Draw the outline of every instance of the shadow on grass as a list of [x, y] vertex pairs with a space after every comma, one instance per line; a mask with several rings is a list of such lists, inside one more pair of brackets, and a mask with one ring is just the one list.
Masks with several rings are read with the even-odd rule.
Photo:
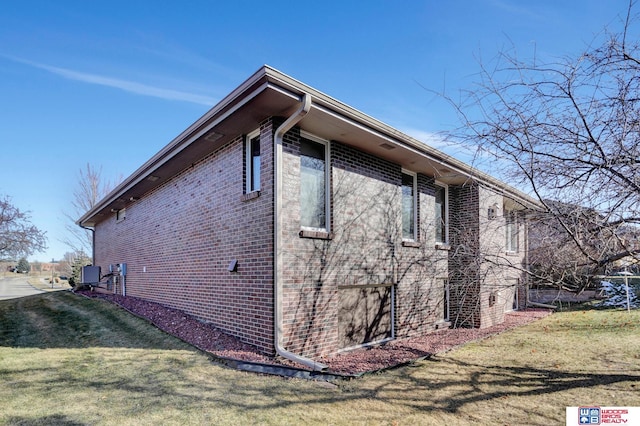
[[87, 423], [83, 423], [72, 420], [63, 415], [51, 415], [49, 416], [43, 417], [36, 419], [32, 419], [17, 417], [10, 417], [7, 424], [18, 426], [27, 426], [46, 425], [69, 426], [83, 426]]
[[[516, 397], [536, 397], [576, 389], [587, 392], [591, 388], [632, 381], [631, 388], [636, 387], [636, 383], [640, 383], [640, 374], [612, 373], [611, 374], [567, 372], [555, 369], [548, 369], [525, 367], [506, 367], [502, 365], [479, 365], [452, 359], [444, 361], [431, 361], [424, 363], [421, 367], [443, 372], [430, 375], [428, 379], [416, 377], [410, 369], [406, 369], [400, 377], [410, 383], [412, 387], [423, 388], [436, 395], [441, 392], [445, 397], [432, 399], [427, 409], [441, 409], [451, 412], [456, 412], [464, 406], [481, 401], [502, 399]], [[443, 369], [438, 363], [446, 363]]]
[[[116, 406], [120, 417], [162, 415], [164, 410], [177, 408], [188, 418], [206, 412], [214, 413], [223, 410], [234, 415], [238, 423], [250, 423], [267, 415], [279, 418], [306, 416], [329, 423], [336, 419], [333, 411], [342, 412], [339, 423], [362, 422], [372, 417], [386, 418], [389, 409], [426, 417], [435, 411], [465, 417], [468, 412], [485, 403], [506, 404], [521, 421], [528, 415], [549, 416], [548, 423], [558, 424], [558, 413], [542, 413], [537, 407], [541, 396], [557, 395], [558, 401], [562, 401], [561, 392], [574, 389], [597, 399], [595, 388], [615, 386], [633, 391], [640, 382], [640, 372], [601, 374], [563, 371], [550, 368], [505, 367], [496, 363], [485, 365], [449, 358], [424, 361], [388, 372], [370, 375], [358, 380], [340, 382], [333, 388], [312, 383], [211, 368], [206, 363], [178, 351], [156, 351], [118, 348], [101, 351], [99, 366], [91, 360], [63, 364], [59, 370], [50, 371], [31, 365], [22, 370], [0, 370], [0, 376], [12, 383], [12, 392], [34, 394], [34, 400], [42, 401], [45, 395], [67, 395], [95, 416], [113, 415]], [[61, 416], [58, 422], [17, 420], [15, 424], [79, 424]], [[90, 409], [85, 397], [92, 401]]]
[[[583, 394], [596, 387], [627, 383], [630, 389], [640, 383], [640, 374], [613, 373], [609, 374], [579, 373], [540, 368], [506, 367], [499, 365], [487, 366], [449, 359], [445, 361], [424, 361], [414, 366], [404, 367], [389, 373], [383, 373], [355, 381], [338, 383], [338, 388], [332, 390], [309, 383], [302, 387], [297, 383], [282, 379], [265, 380], [262, 376], [241, 374], [230, 371], [221, 374], [231, 374], [234, 380], [199, 380], [182, 373], [184, 366], [166, 365], [140, 372], [137, 376], [111, 376], [95, 377], [89, 382], [83, 381], [75, 383], [71, 377], [59, 386], [64, 387], [82, 386], [100, 393], [111, 390], [123, 393], [131, 398], [145, 398], [148, 403], [169, 398], [173, 401], [183, 401], [178, 405], [201, 404], [203, 400], [216, 405], [222, 404], [227, 407], [235, 407], [243, 411], [268, 410], [330, 404], [341, 402], [376, 400], [395, 406], [404, 406], [418, 412], [427, 412], [434, 410], [456, 413], [467, 406], [493, 400], [500, 401], [513, 397], [531, 398], [531, 405], [525, 404], [522, 409], [532, 408], [535, 412], [535, 399], [541, 396], [557, 394], [566, 390], [579, 389]], [[292, 387], [297, 388], [296, 392], [291, 392]]]
[[[371, 408], [370, 401], [379, 402], [380, 415], [393, 406], [404, 407], [411, 413], [426, 414], [435, 410], [456, 415], [477, 404], [519, 397], [516, 409], [522, 413], [541, 414], [536, 411], [537, 398], [579, 388], [583, 395], [598, 387], [616, 385], [632, 392], [640, 381], [640, 372], [636, 367], [628, 373], [608, 372], [604, 374], [564, 371], [554, 368], [535, 368], [501, 365], [497, 362], [471, 363], [451, 357], [423, 361], [410, 366], [352, 381], [339, 382], [333, 389], [310, 383], [236, 372], [224, 369], [211, 370], [207, 364], [174, 349], [194, 350], [189, 346], [151, 326], [145, 321], [127, 314], [112, 304], [63, 293], [54, 293], [28, 297], [19, 301], [0, 301], [0, 346], [79, 349], [101, 347], [100, 354], [87, 359], [88, 351], [82, 351], [51, 362], [56, 368], [48, 369], [32, 363], [23, 366], [0, 369], [0, 377], [12, 386], [12, 392], [33, 394], [33, 400], [40, 401], [49, 394], [81, 395], [91, 400], [106, 397], [109, 404], [95, 403], [92, 410], [107, 410], [111, 407], [122, 407], [124, 417], [147, 411], [161, 411], [169, 405], [187, 413], [208, 410], [228, 409], [256, 419], [266, 412], [278, 412], [282, 417], [292, 410], [303, 413], [316, 409], [319, 417], [336, 405], [361, 422], [369, 412], [358, 412], [359, 402]], [[14, 416], [11, 424], [79, 424], [59, 413], [34, 421]], [[557, 424], [558, 418], [550, 417], [548, 422]]]
[[154, 327], [149, 327], [149, 322], [126, 313], [120, 308], [114, 305], [100, 300], [83, 298], [70, 292], [54, 292], [0, 301], [0, 347], [31, 348], [49, 349], [54, 348], [64, 348], [68, 349], [98, 347], [112, 347], [154, 349], [187, 349], [192, 347]]

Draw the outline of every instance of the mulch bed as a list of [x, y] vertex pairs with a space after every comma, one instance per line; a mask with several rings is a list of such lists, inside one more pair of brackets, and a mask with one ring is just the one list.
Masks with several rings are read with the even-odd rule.
[[[545, 309], [527, 309], [506, 314], [502, 324], [482, 329], [444, 329], [421, 336], [394, 340], [385, 344], [347, 351], [316, 360], [328, 366], [331, 372], [344, 375], [355, 375], [391, 367], [444, 352], [468, 342], [484, 338], [531, 322], [549, 315], [552, 311]], [[77, 291], [82, 295], [106, 300], [118, 305], [135, 315], [146, 319], [162, 330], [202, 350], [219, 357], [265, 364], [306, 368], [284, 358], [265, 355], [252, 346], [247, 344], [232, 336], [179, 310], [166, 307], [157, 303], [146, 301], [139, 298], [85, 291]]]

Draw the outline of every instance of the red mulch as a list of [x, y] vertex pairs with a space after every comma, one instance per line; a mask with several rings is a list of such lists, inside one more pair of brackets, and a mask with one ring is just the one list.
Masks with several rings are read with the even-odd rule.
[[[330, 372], [347, 375], [356, 375], [361, 373], [383, 369], [446, 351], [465, 343], [483, 338], [531, 322], [549, 315], [552, 311], [544, 309], [527, 309], [506, 314], [502, 324], [482, 329], [445, 329], [417, 337], [399, 339], [380, 345], [343, 352], [316, 360], [328, 366]], [[202, 350], [219, 357], [267, 364], [291, 366], [305, 368], [286, 359], [265, 355], [252, 346], [228, 334], [181, 311], [155, 303], [132, 297], [82, 291], [77, 293], [107, 300], [120, 306], [132, 313], [148, 320], [160, 329]]]

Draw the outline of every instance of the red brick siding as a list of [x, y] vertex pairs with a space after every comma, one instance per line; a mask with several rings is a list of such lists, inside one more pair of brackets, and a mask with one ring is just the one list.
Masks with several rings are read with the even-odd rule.
[[478, 187], [474, 184], [459, 186], [449, 186], [449, 195], [450, 240], [452, 249], [449, 253], [452, 323], [456, 327], [480, 327], [480, 273], [479, 269], [480, 247], [478, 227], [479, 227], [479, 200]]
[[[413, 336], [433, 330], [443, 319], [443, 281], [449, 279], [451, 286], [451, 320], [461, 326], [485, 326], [501, 320], [505, 308], [488, 307], [490, 291], [496, 287], [496, 281], [483, 283], [481, 275], [489, 275], [485, 266], [480, 266], [480, 242], [490, 247], [501, 239], [499, 222], [487, 224], [480, 220], [486, 203], [497, 197], [474, 184], [450, 188], [450, 251], [436, 249], [434, 223], [434, 179], [418, 174], [418, 239], [411, 244], [403, 244], [401, 230], [401, 167], [338, 142], [330, 142], [331, 239], [301, 238], [300, 233], [300, 132], [295, 128], [284, 136], [282, 182], [282, 226], [279, 236], [283, 249], [282, 292], [284, 348], [313, 358], [340, 350], [338, 319], [342, 290], [360, 285], [394, 285], [394, 319], [395, 337]], [[110, 263], [128, 263], [127, 294], [154, 301], [183, 310], [219, 327], [268, 353], [273, 353], [273, 256], [273, 131], [282, 119], [264, 121], [261, 127], [261, 193], [259, 197], [244, 197], [244, 151], [242, 135], [238, 137], [128, 206], [126, 219], [117, 224], [114, 217], [105, 218], [96, 228], [96, 263], [106, 271]], [[238, 259], [238, 272], [228, 272], [229, 261]]]
[[[526, 276], [521, 272], [525, 266], [525, 243], [526, 235], [524, 221], [520, 216], [518, 221], [519, 247], [518, 252], [506, 252], [506, 224], [504, 202], [504, 197], [484, 187], [480, 187], [480, 225], [479, 229], [482, 255], [490, 261], [481, 265], [482, 289], [480, 298], [481, 304], [481, 327], [488, 327], [503, 322], [505, 312], [513, 309], [513, 302], [514, 294], [526, 280]], [[498, 206], [496, 218], [488, 219], [488, 208], [494, 205]], [[491, 298], [495, 298], [495, 303], [490, 303]]]
[[[456, 326], [485, 328], [504, 321], [504, 312], [512, 309], [514, 292], [521, 292], [522, 284], [526, 278], [521, 271], [525, 266], [524, 246], [525, 230], [523, 221], [519, 221], [520, 245], [518, 253], [507, 253], [505, 249], [505, 238], [504, 197], [487, 188], [475, 184], [459, 187], [450, 187], [450, 210], [452, 249], [449, 259], [453, 324]], [[498, 215], [490, 220], [487, 209], [494, 205], [498, 205]], [[519, 300], [522, 307], [525, 300]]]
[[406, 337], [425, 333], [434, 329], [436, 325], [443, 321], [444, 295], [443, 280], [448, 278], [448, 269], [447, 252], [442, 250], [436, 250], [435, 233], [435, 183], [433, 178], [419, 174], [417, 178], [418, 194], [418, 239], [419, 247], [404, 246], [399, 243], [397, 260], [397, 271], [398, 279], [396, 305], [396, 328], [398, 337]]
[[401, 231], [401, 170], [399, 166], [336, 142], [331, 143], [331, 240], [300, 238], [300, 183], [299, 133], [294, 130], [285, 135], [283, 148], [283, 210], [286, 214], [282, 231], [283, 251], [285, 269], [283, 273], [284, 299], [284, 345], [289, 350], [309, 356], [325, 355], [339, 350], [338, 313], [342, 287], [395, 283], [395, 329], [397, 338], [431, 331], [437, 322], [442, 320], [442, 303], [443, 293], [441, 285], [434, 285], [436, 277], [446, 276], [446, 253], [435, 249], [435, 235], [433, 231], [433, 179], [421, 176], [418, 180], [420, 223], [420, 247], [403, 247]]
[[[127, 206], [126, 219], [117, 224], [114, 217], [107, 218], [96, 226], [96, 262], [105, 271], [110, 263], [126, 262], [128, 266], [127, 283], [127, 295], [142, 298], [180, 309], [233, 334], [269, 353], [273, 352], [273, 202], [272, 131], [270, 121], [261, 125], [261, 196], [247, 201], [242, 200], [244, 189], [244, 160], [243, 140], [240, 136], [180, 173], [161, 186]], [[229, 262], [238, 259], [238, 269], [235, 274], [228, 271]]]

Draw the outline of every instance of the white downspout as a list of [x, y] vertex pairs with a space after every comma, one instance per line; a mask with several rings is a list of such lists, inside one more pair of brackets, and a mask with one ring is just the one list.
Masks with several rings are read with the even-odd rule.
[[315, 371], [319, 371], [326, 370], [328, 367], [309, 358], [290, 352], [283, 347], [282, 338], [283, 321], [282, 304], [282, 283], [281, 276], [283, 268], [283, 262], [280, 238], [279, 235], [281, 227], [282, 214], [282, 169], [283, 165], [282, 152], [282, 139], [285, 133], [301, 120], [309, 111], [311, 107], [311, 96], [305, 92], [302, 100], [302, 104], [299, 109], [295, 112], [283, 123], [276, 130], [274, 136], [275, 161], [274, 180], [274, 246], [276, 258], [274, 264], [274, 340], [276, 353], [281, 356], [311, 368]]

